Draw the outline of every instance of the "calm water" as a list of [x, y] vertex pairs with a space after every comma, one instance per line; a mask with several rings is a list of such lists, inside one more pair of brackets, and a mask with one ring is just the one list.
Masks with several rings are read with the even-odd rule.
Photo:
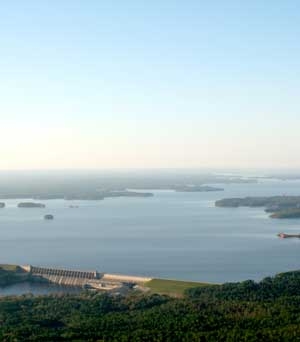
[[[266, 181], [256, 184], [224, 185], [225, 191], [212, 193], [178, 193], [170, 191], [155, 191], [155, 196], [151, 198], [115, 198], [97, 202], [83, 201], [66, 202], [62, 200], [42, 201], [47, 205], [46, 209], [17, 209], [18, 200], [5, 200], [7, 208], [0, 210], [0, 263], [30, 264], [45, 266], [70, 267], [76, 269], [97, 269], [98, 271], [215, 282], [234, 281], [248, 279], [260, 279], [265, 276], [294, 269], [300, 269], [300, 240], [296, 239], [281, 240], [275, 235], [279, 232], [300, 232], [300, 220], [270, 220], [262, 209], [238, 208], [240, 209], [214, 208], [214, 200], [225, 197], [255, 195], [265, 195], [300, 194], [300, 182], [293, 181]], [[47, 213], [55, 215], [54, 221], [43, 221], [43, 215]], [[68, 207], [72, 204], [77, 204], [80, 208], [72, 209]]]
[[67, 293], [72, 294], [76, 294], [81, 292], [83, 288], [71, 287], [61, 286], [53, 284], [33, 283], [23, 282], [25, 283], [20, 283], [5, 287], [0, 287], [0, 297], [3, 296], [19, 295], [26, 294], [40, 295], [59, 294], [63, 294]]

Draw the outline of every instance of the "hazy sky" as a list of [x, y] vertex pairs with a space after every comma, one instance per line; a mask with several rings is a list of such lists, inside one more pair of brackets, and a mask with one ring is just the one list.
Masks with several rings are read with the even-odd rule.
[[300, 167], [300, 41], [300, 2], [288, 0], [215, 1], [199, 0], [106, 1], [96, 0], [13, 0], [1, 2], [0, 13], [0, 169], [148, 167]]

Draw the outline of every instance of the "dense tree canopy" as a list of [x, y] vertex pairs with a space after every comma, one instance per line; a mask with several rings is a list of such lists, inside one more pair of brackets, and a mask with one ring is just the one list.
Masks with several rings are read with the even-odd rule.
[[271, 278], [266, 278], [259, 283], [250, 281], [189, 289], [184, 298], [174, 298], [153, 294], [135, 294], [125, 297], [111, 296], [106, 294], [92, 293], [83, 293], [79, 295], [70, 295], [35, 297], [31, 296], [11, 297], [5, 297], [0, 300], [0, 341], [131, 341], [162, 341], [166, 342], [187, 341], [295, 341], [300, 338], [300, 272], [290, 272]]

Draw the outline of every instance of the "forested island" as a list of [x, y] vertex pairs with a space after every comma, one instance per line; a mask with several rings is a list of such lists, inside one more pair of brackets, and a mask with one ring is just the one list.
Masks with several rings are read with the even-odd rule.
[[216, 201], [215, 204], [218, 207], [227, 207], [231, 208], [244, 207], [264, 207], [266, 212], [271, 213], [270, 218], [300, 218], [300, 196], [272, 196], [270, 197], [256, 197], [234, 198], [228, 198]]
[[294, 271], [263, 279], [261, 282], [247, 281], [220, 285], [196, 287], [188, 289], [182, 297], [176, 298], [158, 294], [153, 292], [145, 293], [134, 292], [129, 295], [125, 296], [85, 292], [79, 295], [67, 295], [4, 297], [0, 299], [0, 341], [85, 341], [136, 342], [140, 341], [159, 342], [210, 342], [223, 341], [230, 342], [245, 341], [250, 342], [273, 341], [295, 341], [300, 334], [299, 318], [300, 314], [300, 271]]
[[44, 219], [47, 220], [53, 220], [54, 218], [55, 217], [51, 214], [46, 214], [45, 216], [44, 214]]

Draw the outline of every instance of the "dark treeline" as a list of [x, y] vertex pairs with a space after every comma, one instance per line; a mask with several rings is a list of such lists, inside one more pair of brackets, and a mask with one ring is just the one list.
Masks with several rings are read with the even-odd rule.
[[272, 300], [280, 297], [291, 296], [300, 296], [300, 271], [296, 271], [292, 272], [282, 273], [272, 277], [264, 278], [261, 282], [257, 283], [251, 280], [249, 280], [237, 283], [226, 283], [222, 285], [194, 288], [188, 290], [187, 294], [190, 298], [194, 298], [206, 300], [207, 299], [230, 300], [255, 301], [261, 301]]
[[129, 341], [161, 341], [166, 342], [187, 341], [297, 341], [300, 337], [300, 272], [290, 272], [271, 278], [267, 278], [258, 284], [250, 281], [219, 286], [203, 287], [189, 290], [184, 298], [171, 298], [166, 296], [133, 294], [127, 297], [118, 297], [93, 293], [85, 293], [75, 296], [70, 295], [38, 297], [27, 296], [11, 298], [4, 297], [0, 301], [0, 341], [7, 341]]

